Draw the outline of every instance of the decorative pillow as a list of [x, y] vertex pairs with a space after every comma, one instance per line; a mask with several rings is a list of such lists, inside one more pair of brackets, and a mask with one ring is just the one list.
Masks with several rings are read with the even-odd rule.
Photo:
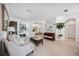
[[28, 43], [30, 42], [30, 38], [27, 37], [27, 39], [26, 37], [24, 41], [26, 45]]
[[18, 46], [20, 46], [20, 44], [18, 40], [19, 39], [13, 39], [13, 42]]
[[11, 41], [15, 44], [19, 46], [22, 46], [28, 43], [28, 40], [27, 42], [28, 39], [26, 41], [26, 38], [20, 38], [13, 34], [12, 36], [9, 36], [9, 41]]
[[12, 38], [13, 38], [13, 42], [17, 45], [20, 46], [21, 45], [19, 41], [20, 39], [15, 35], [13, 35]]
[[25, 43], [23, 39], [20, 39], [19, 41], [20, 45], [25, 45]]
[[8, 41], [11, 41], [12, 39], [10, 35], [8, 35]]
[[11, 41], [15, 44], [19, 46], [20, 46], [19, 40], [16, 35], [12, 34], [14, 35], [12, 35], [8, 37], [9, 41]]

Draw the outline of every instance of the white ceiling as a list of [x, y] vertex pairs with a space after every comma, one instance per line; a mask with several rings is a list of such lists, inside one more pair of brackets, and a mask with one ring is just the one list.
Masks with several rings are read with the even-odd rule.
[[[7, 9], [10, 16], [11, 17], [16, 17], [24, 19], [30, 18], [28, 19], [38, 19], [42, 18], [45, 19], [49, 19], [53, 18], [57, 16], [66, 15], [64, 14], [68, 15], [66, 14], [78, 13], [79, 11], [79, 4], [77, 3], [11, 3], [9, 4], [5, 4]], [[68, 9], [68, 12], [66, 13], [63, 11], [66, 9]]]

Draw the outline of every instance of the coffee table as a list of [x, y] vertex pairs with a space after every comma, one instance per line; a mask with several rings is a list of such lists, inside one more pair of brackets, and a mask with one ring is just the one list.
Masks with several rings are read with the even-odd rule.
[[42, 43], [43, 45], [43, 39], [39, 39], [36, 37], [32, 37], [31, 36], [30, 41], [32, 41], [38, 46], [39, 43]]

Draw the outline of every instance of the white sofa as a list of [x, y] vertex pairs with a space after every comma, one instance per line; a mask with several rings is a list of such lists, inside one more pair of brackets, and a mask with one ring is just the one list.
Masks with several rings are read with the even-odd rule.
[[23, 56], [27, 55], [33, 51], [33, 49], [34, 45], [30, 43], [30, 42], [25, 45], [21, 46], [16, 45], [14, 42], [10, 41], [9, 42], [6, 38], [4, 41], [7, 49], [9, 53], [10, 56]]

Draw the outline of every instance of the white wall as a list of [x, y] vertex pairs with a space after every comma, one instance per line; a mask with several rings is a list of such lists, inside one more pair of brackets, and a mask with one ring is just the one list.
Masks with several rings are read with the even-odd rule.
[[[51, 20], [46, 20], [45, 23], [45, 32], [53, 32], [54, 34], [55, 30], [55, 19], [53, 19], [50, 21]], [[52, 27], [50, 31], [49, 27], [52, 26]], [[52, 20], [53, 20], [54, 21], [52, 21]]]

